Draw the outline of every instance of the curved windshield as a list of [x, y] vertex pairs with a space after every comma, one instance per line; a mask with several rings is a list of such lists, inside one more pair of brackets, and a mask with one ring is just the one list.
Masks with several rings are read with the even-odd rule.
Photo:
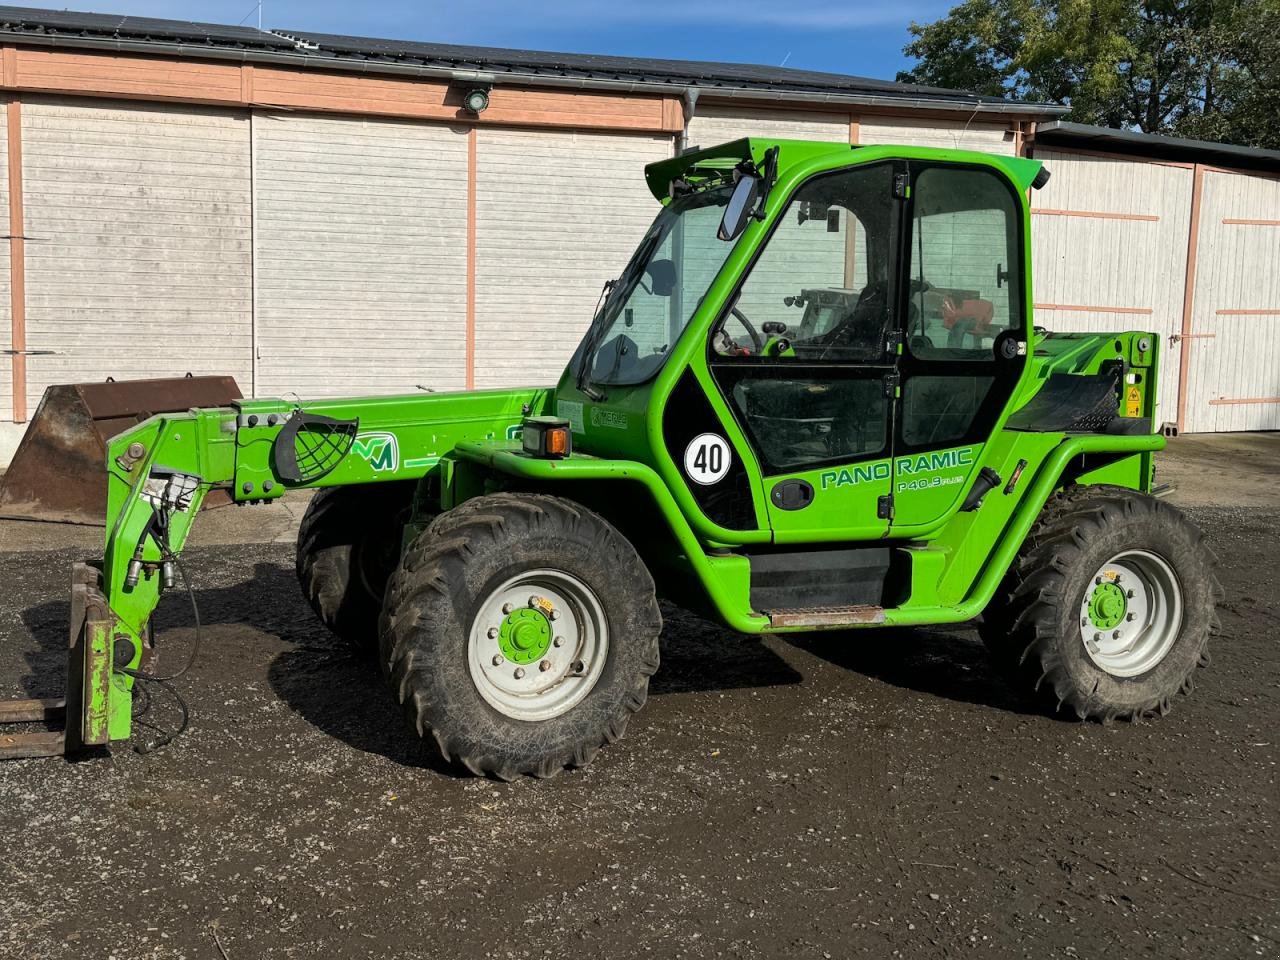
[[[608, 291], [602, 306], [574, 358], [572, 368], [578, 377], [599, 385], [624, 385], [640, 383], [657, 374], [735, 244], [716, 239], [724, 208], [733, 192], [732, 184], [678, 198], [663, 208], [645, 235], [624, 272]], [[588, 364], [588, 377], [582, 378], [582, 364]]]

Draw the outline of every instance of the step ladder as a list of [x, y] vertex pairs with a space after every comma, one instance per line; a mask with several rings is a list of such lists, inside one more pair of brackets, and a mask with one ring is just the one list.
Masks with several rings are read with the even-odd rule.
[[828, 628], [849, 627], [884, 623], [886, 616], [884, 607], [868, 605], [852, 605], [848, 606], [822, 606], [805, 608], [781, 609], [766, 611], [772, 628]]

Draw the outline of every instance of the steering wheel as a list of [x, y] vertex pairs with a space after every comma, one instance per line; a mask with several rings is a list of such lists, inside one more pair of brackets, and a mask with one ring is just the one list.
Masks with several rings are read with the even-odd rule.
[[731, 309], [731, 313], [743, 326], [751, 338], [756, 353], [759, 354], [763, 352], [766, 342], [754, 325], [740, 309], [736, 306]]

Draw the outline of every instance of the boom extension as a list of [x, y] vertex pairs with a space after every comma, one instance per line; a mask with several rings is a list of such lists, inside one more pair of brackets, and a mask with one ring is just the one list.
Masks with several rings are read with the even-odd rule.
[[62, 732], [0, 734], [0, 759], [67, 754], [130, 737], [133, 687], [137, 679], [149, 679], [153, 648], [149, 622], [164, 590], [177, 586], [176, 566], [202, 502], [210, 490], [223, 489], [242, 505], [276, 500], [292, 489], [419, 479], [448, 471], [447, 452], [464, 439], [505, 439], [514, 435], [526, 413], [542, 411], [546, 390], [481, 392], [466, 395], [432, 394], [315, 402], [304, 406], [271, 399], [244, 401], [231, 406], [156, 416], [111, 440], [108, 450], [108, 509], [104, 551], [101, 563], [74, 565], [66, 698], [0, 702], [0, 723], [31, 723], [66, 719]]

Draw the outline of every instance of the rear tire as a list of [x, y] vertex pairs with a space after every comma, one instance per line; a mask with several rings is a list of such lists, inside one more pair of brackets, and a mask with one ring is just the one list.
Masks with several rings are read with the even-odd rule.
[[420, 736], [433, 738], [443, 756], [475, 773], [510, 780], [522, 774], [548, 778], [566, 767], [587, 765], [603, 745], [622, 737], [629, 718], [646, 701], [649, 678], [658, 668], [661, 620], [652, 579], [632, 545], [605, 519], [573, 501], [544, 495], [500, 494], [475, 498], [439, 517], [407, 550], [387, 589], [381, 622], [381, 664], [394, 693]]
[[372, 656], [377, 650], [378, 619], [385, 587], [399, 557], [403, 520], [412, 502], [417, 481], [325, 488], [313, 496], [301, 522], [297, 541], [296, 572], [303, 594], [323, 624], [361, 655]]
[[1153, 713], [1166, 714], [1174, 696], [1192, 690], [1194, 669], [1209, 663], [1208, 640], [1218, 629], [1216, 606], [1223, 593], [1215, 573], [1216, 559], [1202, 541], [1202, 534], [1176, 507], [1137, 492], [1114, 487], [1071, 487], [1050, 500], [985, 614], [979, 633], [997, 661], [1030, 687], [1044, 706], [1070, 709], [1079, 717], [1108, 722], [1117, 717], [1136, 720]]
[[1026, 647], [1013, 632], [1013, 623], [1018, 613], [1011, 600], [1023, 581], [1023, 560], [1037, 551], [1045, 542], [1071, 530], [1079, 518], [1092, 513], [1103, 499], [1122, 500], [1135, 493], [1132, 489], [1110, 485], [1073, 485], [1059, 491], [1050, 498], [1019, 550], [1018, 554], [992, 600], [984, 611], [978, 626], [979, 636], [995, 661], [1003, 666], [1017, 665]]

